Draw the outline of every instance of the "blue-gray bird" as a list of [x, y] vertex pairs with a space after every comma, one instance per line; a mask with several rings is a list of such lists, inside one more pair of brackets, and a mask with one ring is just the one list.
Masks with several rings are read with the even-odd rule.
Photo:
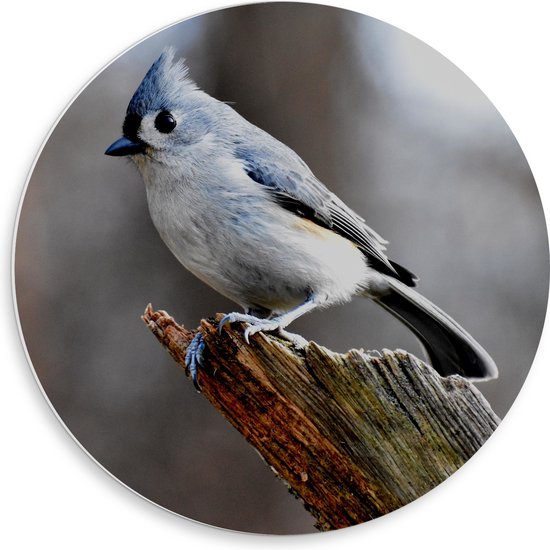
[[[151, 217], [162, 239], [180, 262], [200, 279], [242, 307], [245, 312], [226, 315], [220, 323], [246, 322], [245, 339], [260, 331], [275, 331], [298, 346], [306, 345], [304, 338], [284, 331], [293, 320], [312, 310], [350, 301], [356, 295], [371, 298], [408, 326], [420, 340], [434, 368], [442, 375], [458, 374], [478, 380], [497, 377], [497, 368], [488, 353], [454, 320], [413, 289], [417, 279], [411, 272], [388, 258], [385, 252], [386, 242], [357, 214], [321, 183], [295, 152], [239, 115], [233, 108], [201, 91], [190, 78], [185, 62], [174, 59], [174, 51], [168, 48], [152, 65], [130, 101], [123, 125], [123, 136], [107, 148], [106, 155], [128, 156], [134, 161], [144, 180]], [[187, 362], [197, 388], [197, 369], [201, 365], [204, 342], [199, 334], [187, 352]]]

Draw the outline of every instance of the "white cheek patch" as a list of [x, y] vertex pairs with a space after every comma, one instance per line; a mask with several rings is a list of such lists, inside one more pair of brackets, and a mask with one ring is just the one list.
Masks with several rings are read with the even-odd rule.
[[143, 117], [138, 133], [138, 137], [148, 145], [156, 149], [162, 149], [166, 146], [166, 142], [169, 134], [161, 134], [155, 127], [155, 119], [158, 114], [157, 112], [153, 114], [148, 114]]

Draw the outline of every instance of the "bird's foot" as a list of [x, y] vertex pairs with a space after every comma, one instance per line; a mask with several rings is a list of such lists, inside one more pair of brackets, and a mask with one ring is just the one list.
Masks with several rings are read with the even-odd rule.
[[305, 348], [309, 342], [306, 339], [299, 335], [288, 332], [284, 329], [286, 319], [282, 318], [282, 316], [269, 319], [263, 319], [251, 315], [238, 313], [232, 313], [223, 317], [218, 326], [220, 333], [226, 323], [243, 322], [250, 324], [244, 331], [245, 342], [249, 343], [249, 337], [254, 334], [261, 331], [276, 331], [279, 337], [292, 343], [296, 348], [301, 349]]
[[218, 331], [221, 335], [224, 326], [229, 323], [230, 324], [237, 322], [243, 322], [251, 324], [261, 323], [265, 320], [255, 316], [243, 313], [235, 312], [226, 315], [222, 318], [218, 325]]
[[270, 319], [263, 319], [250, 315], [236, 312], [234, 313], [230, 313], [223, 317], [218, 326], [220, 334], [225, 324], [237, 322], [244, 322], [249, 325], [244, 332], [244, 337], [246, 342], [250, 344], [249, 337], [254, 334], [261, 331], [273, 331], [282, 328], [281, 323], [278, 317]]
[[205, 343], [204, 338], [199, 331], [188, 346], [185, 358], [185, 365], [188, 372], [191, 376], [193, 384], [198, 392], [201, 392], [201, 388], [198, 379], [198, 369], [204, 367], [204, 361], [203, 354], [205, 347]]
[[260, 318], [249, 314], [239, 313], [231, 313], [223, 317], [218, 326], [220, 334], [226, 323], [241, 322], [250, 324], [244, 331], [245, 342], [249, 343], [249, 337], [254, 334], [261, 331], [278, 331], [279, 336], [290, 341], [299, 348], [303, 348], [308, 342], [300, 336], [289, 333], [284, 330], [293, 320], [317, 307], [318, 303], [314, 295], [310, 294], [304, 303], [280, 315], [267, 318]]
[[283, 339], [289, 342], [298, 349], [303, 349], [310, 343], [306, 339], [301, 336], [297, 334], [288, 332], [282, 328], [278, 328], [278, 336]]

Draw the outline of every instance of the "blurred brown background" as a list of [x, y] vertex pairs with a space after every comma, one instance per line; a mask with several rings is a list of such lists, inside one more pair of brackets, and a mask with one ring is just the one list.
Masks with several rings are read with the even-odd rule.
[[[78, 96], [54, 131], [36, 165], [22, 209], [16, 247], [16, 292], [23, 332], [35, 370], [53, 406], [76, 438], [112, 474], [146, 497], [182, 515], [223, 527], [253, 532], [298, 533], [313, 531], [312, 520], [250, 447], [197, 393], [138, 318], [147, 303], [170, 311], [180, 322], [194, 328], [202, 317], [235, 307], [184, 270], [162, 243], [150, 221], [141, 180], [132, 163], [102, 155], [106, 147], [119, 135], [127, 103], [146, 71], [165, 45], [174, 45], [188, 61], [194, 80], [211, 95], [234, 104], [237, 111], [297, 151], [320, 179], [365, 218], [372, 227], [390, 241], [390, 256], [421, 276], [419, 290], [463, 324], [494, 357], [500, 369], [500, 380], [478, 385], [497, 413], [504, 416], [520, 389], [535, 354], [543, 324], [548, 284], [548, 252], [545, 224], [537, 189], [526, 161], [509, 128], [486, 97], [456, 67], [417, 39], [374, 19], [329, 7], [284, 3], [231, 8], [182, 22], [146, 40], [109, 66]], [[420, 355], [419, 347], [411, 333], [374, 304], [357, 298], [352, 304], [309, 315], [293, 324], [292, 330], [335, 350], [403, 348]]]

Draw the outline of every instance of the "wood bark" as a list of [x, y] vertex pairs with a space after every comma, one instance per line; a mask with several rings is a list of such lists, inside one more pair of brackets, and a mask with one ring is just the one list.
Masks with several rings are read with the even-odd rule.
[[[215, 319], [203, 320], [199, 329], [205, 340], [205, 368], [198, 373], [204, 397], [255, 447], [267, 463], [313, 515], [319, 530], [343, 528], [378, 517], [409, 503], [438, 485], [464, 464], [483, 444], [500, 422], [482, 395], [470, 382], [458, 376], [443, 378], [428, 365], [404, 351], [365, 352], [358, 349], [339, 355], [311, 341], [304, 350], [294, 349], [289, 343], [261, 332], [253, 336], [249, 345], [243, 339], [243, 326], [237, 323], [218, 333], [219, 314]], [[186, 350], [195, 333], [179, 325], [166, 312], [153, 310], [149, 304], [142, 319], [179, 365], [184, 366]]]

